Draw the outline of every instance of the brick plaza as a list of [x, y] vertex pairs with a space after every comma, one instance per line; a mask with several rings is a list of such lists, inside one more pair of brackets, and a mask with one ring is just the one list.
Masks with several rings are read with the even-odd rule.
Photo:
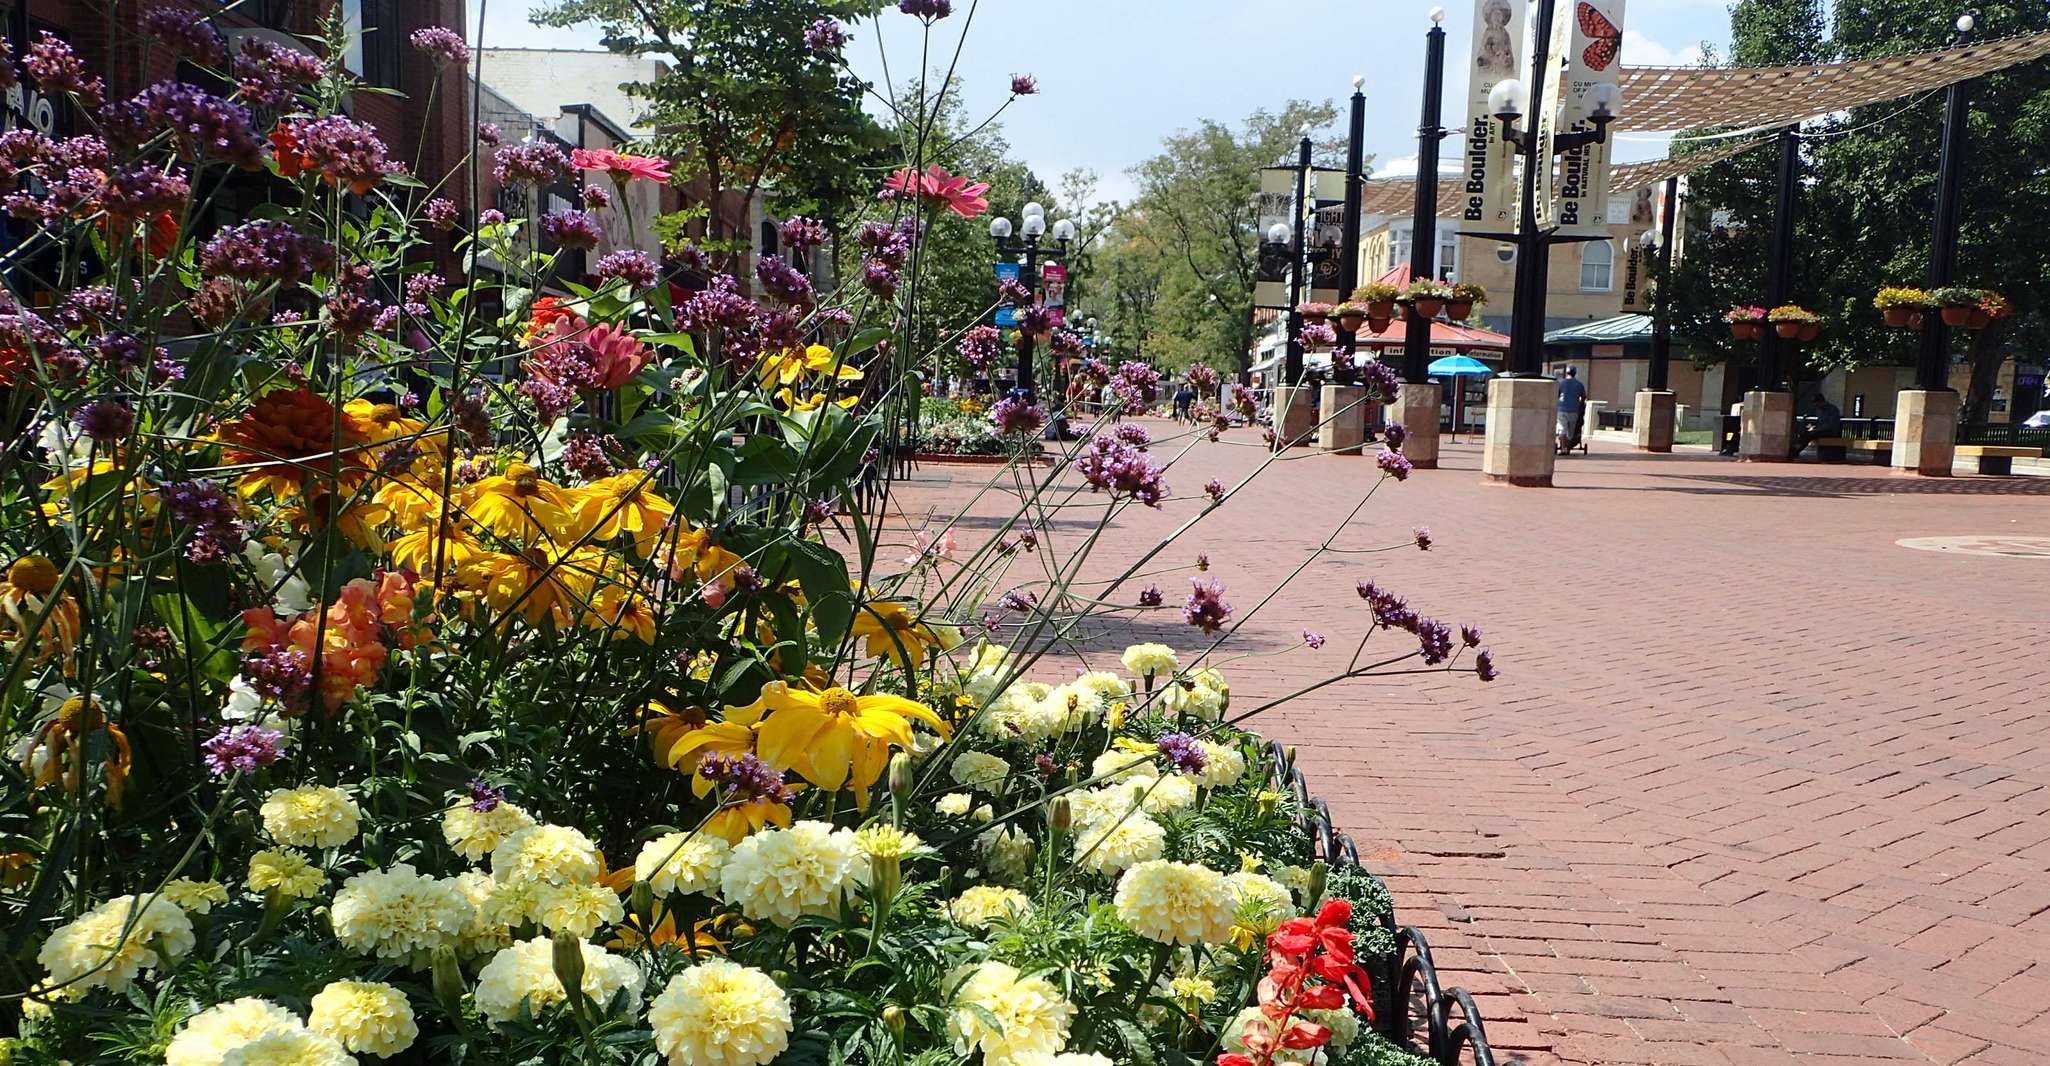
[[[1468, 673], [1354, 680], [1314, 692], [1249, 723], [1294, 744], [1338, 822], [1396, 892], [1399, 918], [1428, 934], [1447, 979], [1475, 992], [1499, 1059], [1543, 1063], [2035, 1063], [2050, 1046], [2050, 717], [2042, 645], [2050, 553], [2029, 554], [2028, 535], [2050, 539], [2050, 478], [1917, 479], [1863, 467], [1740, 464], [1702, 454], [1645, 455], [1597, 442], [1593, 455], [1562, 460], [1554, 490], [1483, 485], [1477, 441], [1447, 445], [1443, 468], [1384, 486], [1332, 544], [1350, 550], [1408, 544], [1413, 526], [1429, 526], [1435, 547], [1322, 556], [1246, 622], [1231, 647], [1266, 654], [1224, 663], [1240, 710], [1341, 670], [1368, 621], [1353, 584], [1370, 577], [1433, 617], [1482, 625], [1504, 676], [1486, 687]], [[1202, 551], [1242, 616], [1329, 536], [1378, 474], [1368, 458], [1290, 453], [1147, 567], [1184, 567], [1117, 590], [1117, 603], [1158, 582], [1168, 608], [1109, 625], [1090, 645], [1106, 658], [1131, 639], [1198, 644], [1176, 610]], [[1250, 430], [1182, 453], [1167, 477], [1178, 496], [1158, 512], [1130, 508], [1104, 538], [1088, 574], [1109, 574], [1201, 509], [1200, 486], [1212, 476], [1234, 485], [1268, 458]], [[897, 496], [912, 523], [960, 514], [990, 469], [927, 464]], [[1074, 507], [1039, 525], [1055, 559], [1094, 526], [1101, 507]], [[964, 547], [987, 535], [1007, 505], [986, 495], [961, 524]], [[1980, 538], [1981, 552], [1904, 548], [1912, 538]], [[1329, 638], [1323, 651], [1295, 648], [1306, 628]], [[1407, 635], [1382, 633], [1370, 645], [1400, 650]], [[1043, 577], [1034, 561], [1012, 577]]]

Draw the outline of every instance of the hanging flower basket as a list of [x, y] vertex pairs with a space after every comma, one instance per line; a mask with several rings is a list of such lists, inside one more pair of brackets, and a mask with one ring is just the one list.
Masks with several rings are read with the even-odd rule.
[[1368, 318], [1385, 322], [1391, 320], [1394, 316], [1396, 305], [1396, 300], [1392, 297], [1384, 300], [1371, 301], [1367, 303]]
[[1333, 306], [1327, 303], [1317, 302], [1309, 302], [1298, 305], [1297, 309], [1307, 323], [1314, 324], [1322, 324], [1329, 318], [1333, 310]]
[[1434, 319], [1444, 310], [1446, 302], [1454, 296], [1451, 286], [1442, 282], [1425, 279], [1418, 279], [1410, 284], [1404, 293], [1415, 313], [1425, 319]]
[[1397, 299], [1402, 293], [1395, 285], [1384, 282], [1374, 282], [1358, 287], [1351, 295], [1351, 301], [1365, 306], [1367, 316], [1371, 319], [1389, 320], [1393, 318]]
[[1937, 289], [1929, 294], [1932, 301], [1939, 307], [1942, 319], [1946, 326], [1968, 328], [1973, 312], [1981, 309], [1985, 299], [1985, 292], [1975, 288], [1955, 286]]
[[1886, 307], [1882, 312], [1882, 317], [1888, 326], [1896, 328], [1910, 328], [1920, 317], [1920, 312], [1911, 307], [1905, 306]]
[[1470, 318], [1477, 306], [1486, 300], [1486, 289], [1477, 283], [1462, 282], [1452, 286], [1451, 295], [1447, 302], [1446, 313], [1449, 318], [1455, 321], [1464, 321]]
[[1445, 311], [1447, 318], [1456, 321], [1464, 321], [1472, 314], [1474, 305], [1473, 301], [1455, 298], [1446, 302]]
[[1970, 309], [1965, 325], [1966, 329], [1974, 331], [1982, 330], [1989, 326], [1993, 318], [1985, 309]]
[[1886, 325], [1897, 328], [1919, 328], [1922, 313], [1936, 306], [1927, 290], [1912, 287], [1886, 286], [1877, 291], [1873, 299], [1874, 306], [1880, 310]]
[[1356, 333], [1369, 316], [1368, 308], [1360, 304], [1348, 301], [1337, 306], [1334, 313], [1341, 327], [1346, 331]]
[[1941, 318], [1946, 325], [1954, 327], [1964, 327], [1968, 325], [1974, 309], [1970, 307], [1945, 305], [1941, 310]]
[[1413, 311], [1420, 317], [1426, 319], [1434, 319], [1445, 309], [1446, 300], [1430, 297], [1418, 297], [1412, 303]]
[[1757, 339], [1767, 315], [1765, 308], [1754, 306], [1738, 306], [1727, 312], [1724, 317], [1729, 326], [1734, 339], [1744, 341]]
[[1367, 320], [1367, 324], [1371, 332], [1376, 335], [1384, 334], [1392, 323], [1393, 315], [1393, 305], [1391, 301], [1388, 314], [1376, 316], [1370, 314]]
[[1804, 342], [1811, 342], [1817, 339], [1820, 333], [1820, 324], [1801, 324], [1798, 331], [1798, 339]]
[[1813, 340], [1820, 332], [1821, 316], [1799, 305], [1786, 304], [1774, 308], [1765, 316], [1779, 336], [1786, 339]]

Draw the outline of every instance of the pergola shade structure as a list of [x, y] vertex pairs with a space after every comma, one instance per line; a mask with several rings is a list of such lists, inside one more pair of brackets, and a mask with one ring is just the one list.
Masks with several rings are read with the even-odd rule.
[[[1768, 142], [1765, 138], [1731, 142], [1665, 159], [1620, 164], [1611, 167], [1610, 189], [1619, 193], [1654, 185], [1671, 177], [1712, 165]], [[1408, 215], [1413, 203], [1415, 178], [1392, 178], [1368, 180], [1362, 192], [1362, 212], [1368, 215]], [[1462, 176], [1442, 174], [1438, 186], [1438, 217], [1457, 217], [1466, 200]]]

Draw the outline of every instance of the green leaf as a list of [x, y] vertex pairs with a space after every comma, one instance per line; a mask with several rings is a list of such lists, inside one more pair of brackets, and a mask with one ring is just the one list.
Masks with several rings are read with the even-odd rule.
[[855, 600], [845, 559], [826, 545], [814, 541], [800, 540], [786, 543], [788, 560], [810, 605], [813, 624], [817, 628], [821, 647], [832, 648], [839, 644], [853, 619]]

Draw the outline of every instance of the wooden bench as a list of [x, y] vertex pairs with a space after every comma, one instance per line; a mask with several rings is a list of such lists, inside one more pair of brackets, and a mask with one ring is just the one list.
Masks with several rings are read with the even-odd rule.
[[1870, 453], [1874, 462], [1884, 463], [1890, 461], [1892, 442], [1889, 438], [1879, 440], [1851, 440], [1846, 443], [1846, 448], [1849, 453], [1860, 454]]
[[1956, 446], [1956, 456], [1972, 459], [1975, 472], [1985, 475], [2011, 475], [2013, 458], [2035, 458], [2043, 456], [2043, 449], [2023, 446], [1975, 445]]
[[1816, 448], [1818, 460], [1825, 462], [1841, 463], [1846, 461], [1846, 449], [1853, 442], [1849, 439], [1840, 437], [1819, 437], [1806, 442]]

